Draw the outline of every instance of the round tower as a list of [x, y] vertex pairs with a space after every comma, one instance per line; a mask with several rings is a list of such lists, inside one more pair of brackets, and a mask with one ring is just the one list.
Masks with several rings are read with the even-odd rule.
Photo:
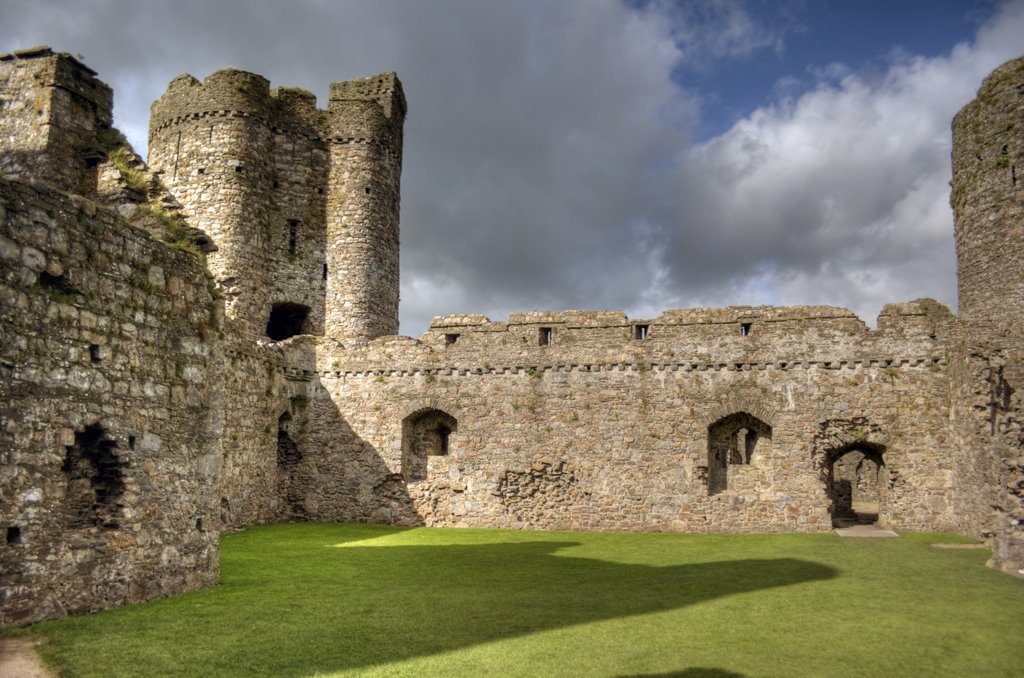
[[406, 103], [400, 82], [393, 72], [373, 77], [331, 84], [328, 114], [331, 160], [326, 210], [327, 272], [325, 334], [345, 344], [358, 344], [383, 335], [396, 334], [398, 329], [399, 275], [399, 205], [403, 125], [406, 112]]
[[183, 207], [183, 213], [191, 225], [207, 233], [218, 249], [208, 256], [208, 265], [226, 299], [226, 315], [238, 331], [248, 336], [263, 336], [267, 320], [267, 272], [263, 263], [272, 179], [272, 135], [269, 122], [273, 104], [269, 92], [269, 82], [260, 76], [231, 68], [213, 73], [201, 83], [188, 74], [173, 79], [164, 95], [152, 105], [149, 139], [149, 166], [160, 173], [165, 185]]
[[1024, 326], [1024, 56], [1003, 64], [985, 79], [976, 98], [959, 112], [953, 122], [953, 173], [951, 201], [955, 217], [955, 235], [958, 269], [959, 314], [965, 321], [1019, 332]]

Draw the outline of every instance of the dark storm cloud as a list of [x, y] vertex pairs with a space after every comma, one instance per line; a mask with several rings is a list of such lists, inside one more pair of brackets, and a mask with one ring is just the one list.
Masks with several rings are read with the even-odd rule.
[[[433, 314], [479, 311], [500, 319], [511, 310], [542, 308], [619, 308], [648, 316], [673, 305], [826, 301], [874, 314], [883, 302], [928, 294], [951, 301], [951, 223], [946, 198], [949, 118], [998, 58], [1011, 56], [1008, 34], [994, 29], [947, 59], [898, 62], [883, 81], [827, 80], [798, 99], [764, 106], [717, 139], [695, 146], [688, 137], [699, 121], [700, 98], [675, 86], [672, 73], [716, 59], [747, 59], [783, 48], [781, 33], [757, 23], [738, 1], [701, 2], [698, 12], [674, 3], [556, 2], [39, 2], [0, 4], [0, 51], [44, 42], [82, 56], [116, 89], [116, 121], [139, 146], [144, 143], [147, 108], [174, 76], [186, 70], [200, 78], [219, 67], [234, 66], [266, 75], [274, 85], [304, 86], [324, 98], [327, 83], [386, 70], [398, 71], [408, 96], [402, 214], [402, 331], [418, 335]], [[1001, 26], [1019, 20], [1019, 12], [1001, 18]]]

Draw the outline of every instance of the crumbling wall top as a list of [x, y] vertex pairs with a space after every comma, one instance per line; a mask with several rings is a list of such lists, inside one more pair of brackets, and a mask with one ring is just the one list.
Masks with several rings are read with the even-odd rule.
[[28, 49], [0, 54], [0, 64], [16, 67], [20, 64], [30, 65], [40, 85], [58, 87], [86, 100], [93, 104], [98, 121], [102, 124], [108, 126], [112, 125], [113, 91], [109, 86], [97, 78], [97, 73], [69, 53], [53, 51], [49, 46], [38, 46]]

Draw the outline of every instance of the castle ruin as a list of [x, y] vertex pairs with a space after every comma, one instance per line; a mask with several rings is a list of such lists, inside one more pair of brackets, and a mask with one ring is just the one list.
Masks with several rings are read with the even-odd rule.
[[37, 48], [0, 56], [0, 544], [0, 624], [22, 624], [190, 590], [217, 583], [219, 536], [223, 530], [276, 521], [368, 521], [393, 524], [541, 529], [715, 532], [823, 532], [871, 504], [880, 525], [899, 530], [943, 531], [992, 540], [991, 566], [1015, 573], [1024, 568], [1024, 436], [1021, 395], [1024, 365], [1024, 58], [998, 68], [954, 121], [952, 196], [959, 277], [959, 316], [928, 299], [885, 305], [874, 331], [847, 309], [831, 307], [739, 307], [672, 310], [642, 321], [616, 311], [518, 312], [502, 323], [477, 315], [437, 317], [420, 339], [398, 336], [400, 173], [406, 100], [395, 73], [332, 84], [326, 111], [306, 91], [278, 88], [254, 73], [222, 69], [203, 80], [178, 76], [152, 108], [148, 164], [136, 155], [112, 125], [112, 92], [90, 69], [68, 54]]

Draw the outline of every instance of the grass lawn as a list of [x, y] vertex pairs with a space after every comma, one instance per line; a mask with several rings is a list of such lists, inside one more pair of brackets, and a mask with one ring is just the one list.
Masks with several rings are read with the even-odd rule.
[[43, 656], [70, 676], [310, 676], [314, 675], [569, 676], [1024, 676], [1024, 581], [985, 568], [986, 550], [934, 549], [928, 544], [956, 537], [905, 533], [898, 539], [844, 539], [832, 534], [731, 536], [498, 531], [471, 529], [406, 529], [369, 525], [298, 524], [258, 527], [222, 538], [222, 585], [208, 590], [84, 617], [41, 623], [24, 632], [48, 639]]

